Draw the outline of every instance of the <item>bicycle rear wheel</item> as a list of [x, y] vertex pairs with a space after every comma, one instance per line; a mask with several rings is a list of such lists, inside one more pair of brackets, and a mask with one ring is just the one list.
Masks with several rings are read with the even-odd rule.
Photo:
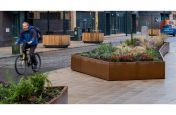
[[20, 75], [21, 75], [25, 74], [27, 66], [27, 64], [25, 60], [23, 59], [21, 55], [20, 55], [16, 58], [15, 63], [15, 71]]
[[[35, 57], [37, 64], [37, 65], [32, 64], [32, 66], [31, 66], [33, 71], [35, 72], [39, 72], [41, 67], [41, 58], [39, 54], [37, 53], [35, 53]], [[34, 67], [35, 66], [37, 67]]]

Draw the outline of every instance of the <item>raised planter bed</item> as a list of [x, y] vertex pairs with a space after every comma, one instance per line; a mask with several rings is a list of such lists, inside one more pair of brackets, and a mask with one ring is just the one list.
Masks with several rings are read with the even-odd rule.
[[43, 35], [43, 46], [47, 48], [67, 48], [70, 44], [70, 35]]
[[102, 43], [103, 42], [104, 34], [105, 33], [94, 32], [90, 32], [92, 33], [85, 32], [87, 33], [83, 33], [82, 36], [82, 41], [85, 43]]
[[150, 36], [158, 36], [160, 34], [160, 30], [158, 29], [149, 29], [148, 31]]
[[68, 87], [66, 86], [60, 86], [55, 88], [63, 88], [60, 94], [61, 95], [59, 95], [48, 102], [48, 104], [68, 104]]
[[71, 68], [72, 70], [87, 74], [92, 76], [97, 77], [102, 79], [111, 81], [120, 80], [138, 80], [155, 79], [165, 79], [165, 62], [163, 61], [157, 62], [153, 61], [141, 62], [109, 62], [101, 60], [85, 57], [78, 54], [74, 54], [71, 58]]
[[[52, 86], [51, 82], [46, 77], [48, 76], [45, 74], [36, 73], [38, 74], [34, 74], [28, 78], [27, 79], [21, 78], [17, 84], [15, 83], [10, 83], [0, 82], [0, 92], [1, 90], [0, 97], [0, 104], [15, 104], [13, 103], [20, 104], [68, 104], [68, 87], [66, 86]], [[46, 85], [47, 87], [44, 86]]]

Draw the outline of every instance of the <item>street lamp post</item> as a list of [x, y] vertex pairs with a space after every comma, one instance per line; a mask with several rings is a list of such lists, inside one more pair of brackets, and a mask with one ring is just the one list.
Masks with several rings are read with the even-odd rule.
[[126, 29], [125, 27], [126, 31], [126, 37], [127, 35], [127, 28], [128, 24], [127, 26], [128, 20], [127, 22], [127, 17], [128, 15], [126, 10]]
[[92, 21], [92, 31], [94, 31], [94, 24], [95, 18], [93, 16]]
[[90, 30], [90, 33], [93, 27], [91, 26], [93, 26], [92, 23], [92, 13], [90, 11], [90, 28], [89, 26]]
[[[116, 20], [116, 34], [118, 29], [118, 32], [120, 30], [119, 26], [120, 28], [119, 24], [120, 26], [119, 15], [120, 17], [119, 13], [116, 12], [116, 17], [117, 15]], [[117, 22], [117, 18], [118, 16], [118, 20]]]
[[153, 20], [153, 16], [151, 11], [151, 35], [153, 35], [153, 22], [152, 24]]
[[66, 34], [66, 26], [65, 15], [65, 11], [63, 11], [63, 34]]
[[112, 14], [112, 26], [111, 33], [114, 34], [114, 14], [112, 12], [111, 16]]
[[47, 15], [47, 34], [49, 34], [50, 27], [49, 24], [49, 14], [50, 14], [48, 10]]
[[133, 38], [133, 23], [132, 12], [130, 14], [131, 26], [131, 41]]

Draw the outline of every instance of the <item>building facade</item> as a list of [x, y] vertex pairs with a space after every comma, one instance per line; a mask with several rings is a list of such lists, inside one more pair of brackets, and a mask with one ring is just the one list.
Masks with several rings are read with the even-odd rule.
[[160, 22], [163, 20], [168, 19], [166, 20], [171, 19], [172, 12], [166, 11], [139, 11], [137, 12], [137, 16], [136, 20], [137, 22], [137, 26], [136, 30], [140, 32], [142, 27], [142, 26], [146, 26], [150, 29], [159, 29], [160, 27]]
[[51, 12], [43, 11], [20, 11], [22, 12], [13, 11], [5, 12], [1, 11], [0, 14], [0, 46], [7, 46], [11, 45], [13, 37], [18, 36], [21, 28], [21, 24], [24, 20], [30, 23], [30, 25], [35, 25], [33, 26], [39, 27], [43, 34], [68, 34], [72, 36], [74, 35], [74, 31], [75, 27], [79, 27], [81, 32], [102, 32], [106, 35], [116, 34], [121, 33], [125, 33], [127, 34], [139, 32], [141, 31], [142, 26], [148, 26], [148, 28], [159, 28], [160, 21], [164, 19], [172, 19], [170, 18], [176, 19], [176, 13], [174, 12], [162, 11], [135, 11], [137, 12], [131, 11], [49, 11]]

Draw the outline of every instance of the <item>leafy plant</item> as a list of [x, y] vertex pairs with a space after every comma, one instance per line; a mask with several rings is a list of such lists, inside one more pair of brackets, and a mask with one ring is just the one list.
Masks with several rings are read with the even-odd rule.
[[130, 52], [130, 54], [135, 55], [141, 53], [143, 53], [147, 50], [145, 48], [140, 46], [137, 46], [133, 48], [132, 49]]
[[7, 98], [8, 96], [8, 90], [2, 85], [4, 84], [0, 84], [0, 100], [3, 100]]
[[153, 59], [153, 60], [158, 61], [160, 60], [160, 55], [158, 50], [152, 48], [148, 48], [146, 51], [146, 54], [150, 55]]
[[119, 55], [125, 55], [130, 53], [132, 49], [132, 48], [128, 46], [125, 44], [120, 44], [122, 45], [118, 45], [116, 48], [115, 52], [112, 54]]
[[164, 42], [165, 41], [161, 38], [157, 37], [153, 37], [153, 38], [148, 39], [147, 44], [147, 48], [157, 48], [161, 47], [161, 46]]
[[14, 85], [15, 90], [12, 96], [12, 98], [15, 100], [13, 101], [19, 102], [25, 100], [26, 100], [30, 97], [33, 92], [33, 87], [29, 80], [26, 80], [23, 78], [19, 80], [21, 81], [15, 86]]
[[85, 52], [80, 54], [83, 56], [92, 57], [92, 58], [101, 59], [106, 59], [110, 58], [112, 54], [116, 49], [116, 48], [109, 44], [101, 44], [99, 47], [89, 52]]
[[153, 57], [145, 53], [140, 53], [142, 54], [137, 54], [135, 57], [137, 62], [138, 61], [153, 61]]
[[46, 101], [48, 101], [52, 98], [58, 95], [61, 89], [55, 88], [53, 89], [52, 87], [49, 91], [48, 89], [44, 87], [46, 82], [48, 86], [51, 86], [51, 82], [47, 79], [47, 74], [39, 73], [37, 73], [30, 76], [29, 79], [25, 79], [22, 77], [19, 82], [20, 83], [14, 84], [16, 83], [12, 83], [7, 86], [0, 84], [0, 103], [10, 104], [11, 103], [46, 103]]
[[125, 45], [126, 44], [129, 46], [139, 46], [140, 44], [140, 40], [138, 38], [134, 38], [132, 39], [128, 39], [125, 41]]
[[139, 38], [129, 39], [119, 45], [115, 47], [111, 46], [113, 45], [106, 44], [102, 44], [97, 48], [91, 51], [87, 52], [80, 53], [82, 54], [80, 55], [84, 56], [92, 58], [99, 59], [107, 61], [121, 62], [125, 62], [142, 61], [159, 61], [160, 59], [160, 55], [158, 50], [157, 47], [161, 45], [163, 41], [162, 40], [157, 38], [148, 40], [141, 37]]
[[116, 62], [131, 62], [135, 61], [135, 57], [132, 55], [114, 55], [111, 57], [111, 61]]
[[47, 74], [46, 74], [36, 73], [38, 74], [34, 74], [29, 77], [29, 79], [33, 87], [34, 93], [36, 93], [41, 94], [44, 89], [45, 83], [49, 84], [48, 85], [48, 86], [52, 84], [51, 83], [47, 78]]

